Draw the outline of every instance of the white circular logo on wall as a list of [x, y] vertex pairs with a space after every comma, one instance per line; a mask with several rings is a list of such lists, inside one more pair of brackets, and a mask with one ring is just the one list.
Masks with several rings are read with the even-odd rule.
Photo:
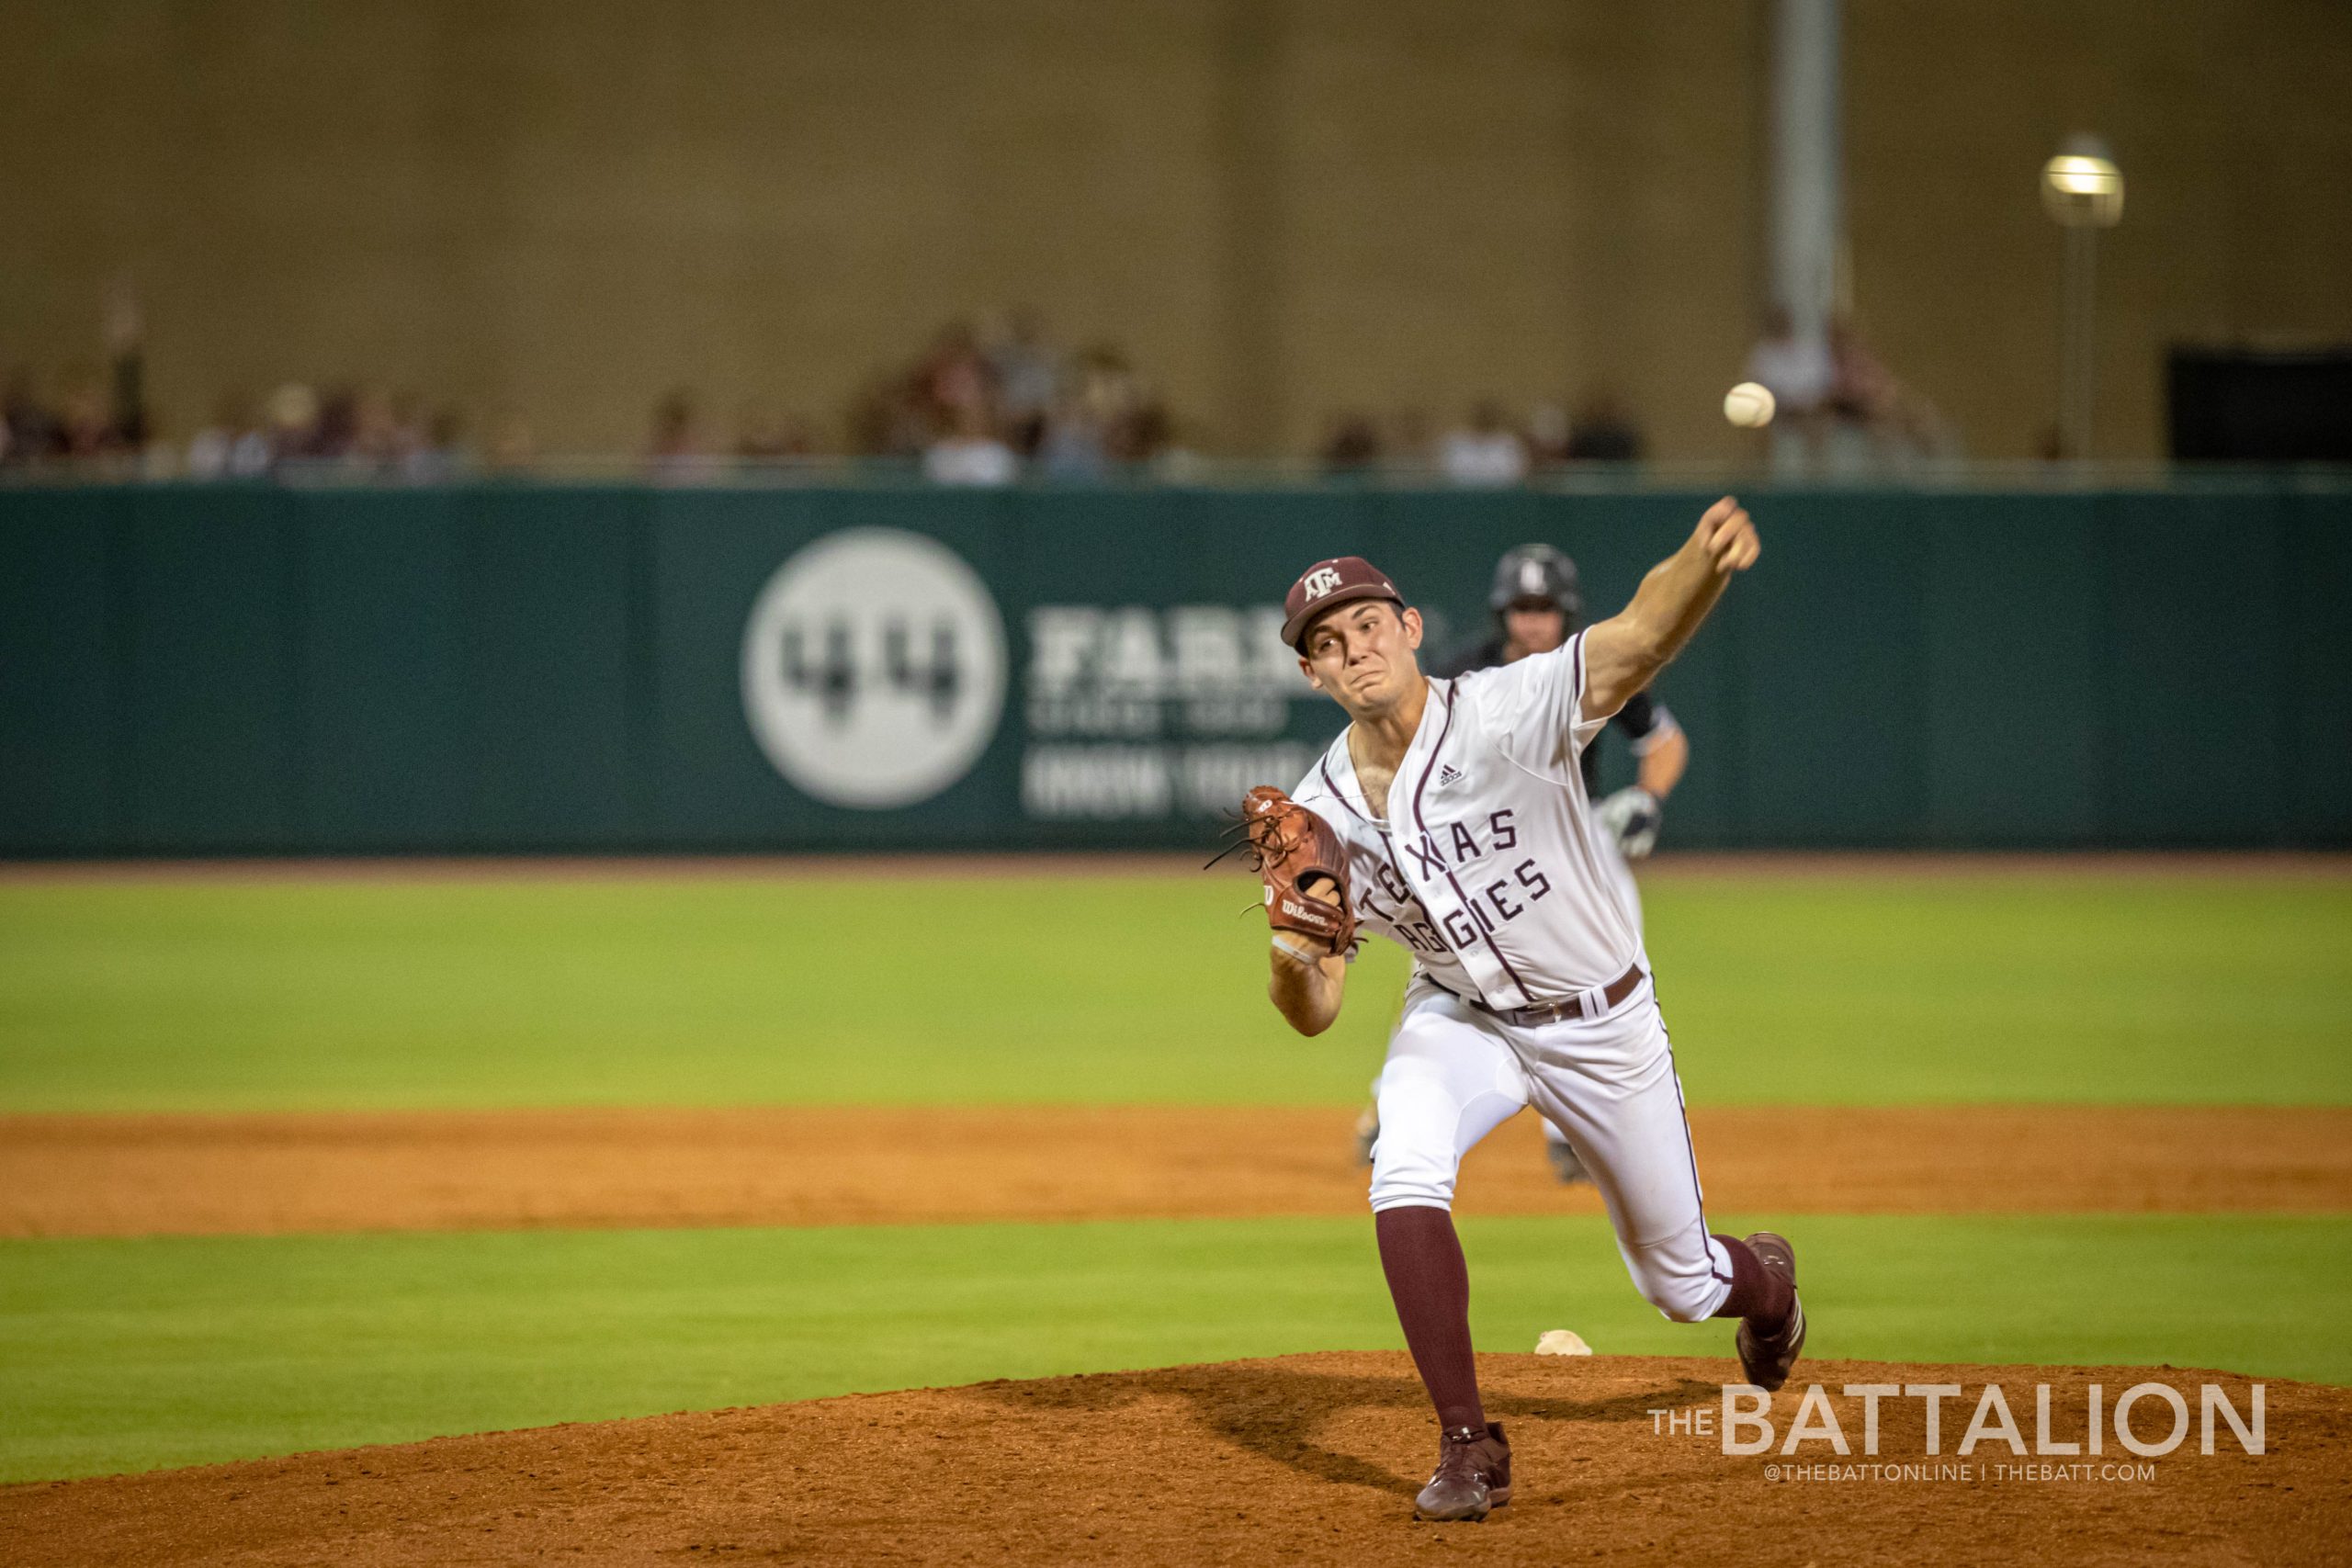
[[940, 793], [967, 773], [996, 731], [1007, 686], [1005, 637], [998, 609], [985, 583], [958, 555], [930, 537], [900, 530], [859, 527], [826, 536], [796, 554], [769, 580], [753, 604], [742, 643], [742, 690], [749, 725], [763, 751], [789, 782], [818, 799], [840, 806], [880, 809], [914, 805]]

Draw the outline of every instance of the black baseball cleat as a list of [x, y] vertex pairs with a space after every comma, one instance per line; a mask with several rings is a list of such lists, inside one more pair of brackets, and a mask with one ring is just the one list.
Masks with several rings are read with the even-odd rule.
[[1439, 1521], [1484, 1520], [1492, 1508], [1508, 1505], [1511, 1494], [1510, 1450], [1500, 1423], [1489, 1423], [1483, 1431], [1469, 1425], [1442, 1432], [1440, 1461], [1434, 1474], [1416, 1498], [1416, 1517]]
[[1758, 1333], [1752, 1318], [1744, 1318], [1736, 1335], [1736, 1347], [1749, 1383], [1772, 1393], [1783, 1386], [1799, 1358], [1806, 1337], [1806, 1320], [1796, 1288], [1792, 1247], [1785, 1238], [1774, 1233], [1754, 1233], [1743, 1239], [1767, 1270], [1789, 1281], [1791, 1304], [1787, 1318], [1778, 1330], [1769, 1334]]

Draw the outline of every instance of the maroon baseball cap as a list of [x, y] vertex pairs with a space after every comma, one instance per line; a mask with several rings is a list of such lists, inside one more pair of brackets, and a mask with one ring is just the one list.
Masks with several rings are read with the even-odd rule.
[[1297, 650], [1303, 635], [1313, 619], [1334, 606], [1357, 600], [1382, 599], [1404, 606], [1401, 597], [1387, 576], [1361, 557], [1351, 556], [1319, 560], [1304, 571], [1286, 595], [1283, 639]]

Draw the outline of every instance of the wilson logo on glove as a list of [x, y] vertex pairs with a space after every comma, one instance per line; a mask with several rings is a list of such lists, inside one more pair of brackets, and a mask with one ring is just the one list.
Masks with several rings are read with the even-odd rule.
[[[1253, 867], [1264, 881], [1264, 904], [1272, 930], [1295, 933], [1325, 944], [1332, 953], [1343, 953], [1354, 941], [1356, 925], [1344, 843], [1324, 820], [1274, 786], [1257, 786], [1244, 799], [1239, 828]], [[1328, 882], [1329, 899], [1315, 891]]]

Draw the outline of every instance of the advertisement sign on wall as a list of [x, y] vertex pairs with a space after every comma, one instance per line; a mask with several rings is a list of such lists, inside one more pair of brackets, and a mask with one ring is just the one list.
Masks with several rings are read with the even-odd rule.
[[1228, 810], [1254, 783], [1291, 784], [1309, 767], [1320, 743], [1294, 737], [1301, 720], [1330, 722], [1280, 635], [1280, 605], [1046, 604], [1028, 612], [1020, 700], [1007, 715], [1008, 657], [1002, 615], [985, 581], [944, 543], [907, 530], [865, 527], [834, 531], [802, 547], [776, 570], [754, 601], [742, 639], [741, 681], [745, 718], [762, 752], [793, 787], [829, 805], [879, 811], [919, 806], [964, 779], [1007, 719], [1021, 728], [1020, 808], [1031, 821], [1110, 821], [1211, 816]]

